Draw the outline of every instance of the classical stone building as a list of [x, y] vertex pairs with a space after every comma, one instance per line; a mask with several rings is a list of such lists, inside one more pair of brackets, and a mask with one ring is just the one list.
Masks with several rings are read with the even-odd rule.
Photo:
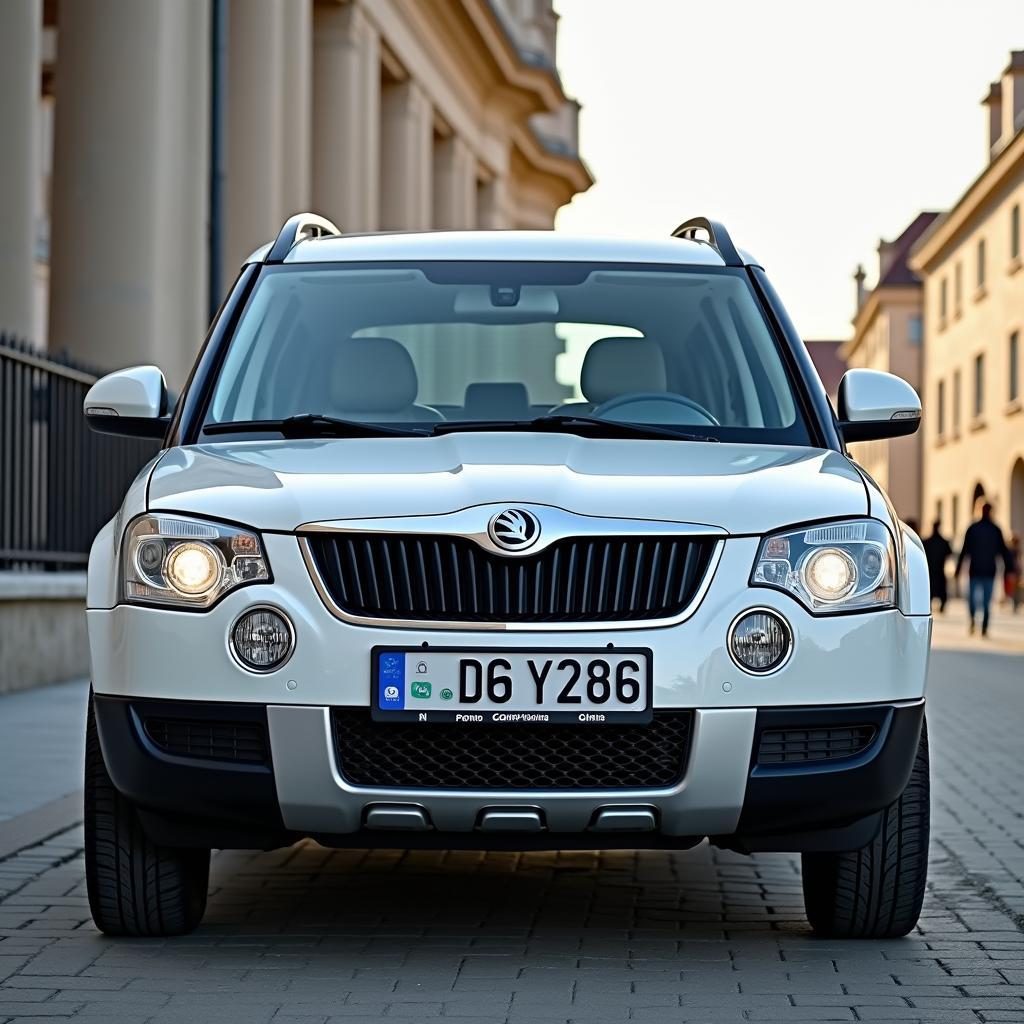
[[547, 0], [97, 0], [5, 0], [0, 6], [0, 136], [6, 140], [0, 175], [0, 328], [105, 368], [155, 361], [180, 385], [206, 329], [211, 305], [230, 284], [243, 257], [274, 235], [289, 214], [309, 208], [333, 218], [344, 230], [551, 227], [556, 210], [592, 182], [576, 146], [578, 105], [564, 94], [555, 65], [556, 17]]
[[[857, 303], [853, 336], [843, 347], [840, 354], [847, 366], [875, 369], [898, 374], [920, 391], [922, 367], [922, 283], [907, 263], [910, 249], [939, 214], [927, 212], [918, 215], [894, 241], [879, 241], [877, 283], [869, 292], [864, 290], [865, 272], [860, 266], [855, 274]], [[888, 493], [901, 517], [921, 523], [921, 436], [917, 434], [908, 437], [851, 444], [851, 453]]]
[[1024, 535], [1024, 273], [1024, 51], [1014, 51], [1000, 81], [992, 85], [986, 99], [990, 127], [987, 165], [949, 212], [935, 222], [916, 247], [909, 263], [924, 281], [925, 355], [923, 371], [924, 417], [923, 427], [924, 517], [941, 519], [947, 532], [959, 538], [983, 497], [992, 503], [1002, 527]]

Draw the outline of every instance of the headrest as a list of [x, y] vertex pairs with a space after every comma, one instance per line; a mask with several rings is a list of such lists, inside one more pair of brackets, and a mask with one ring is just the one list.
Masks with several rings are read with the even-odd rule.
[[583, 394], [590, 403], [599, 404], [623, 394], [638, 392], [664, 392], [667, 387], [667, 377], [663, 355], [658, 345], [649, 339], [629, 337], [609, 337], [594, 342], [586, 352], [582, 365], [580, 386]]
[[465, 392], [464, 405], [464, 416], [468, 419], [480, 420], [519, 419], [528, 418], [530, 414], [528, 393], [524, 384], [518, 382], [500, 383], [478, 382], [468, 385]]
[[418, 381], [411, 355], [398, 341], [385, 337], [352, 337], [336, 345], [333, 352], [334, 362], [330, 372], [330, 400], [334, 409], [352, 412], [393, 412], [405, 409], [414, 404], [418, 390]]

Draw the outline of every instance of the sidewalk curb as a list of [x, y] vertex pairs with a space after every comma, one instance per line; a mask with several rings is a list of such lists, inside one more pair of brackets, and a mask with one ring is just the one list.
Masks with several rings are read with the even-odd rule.
[[81, 822], [82, 814], [83, 792], [79, 789], [65, 796], [52, 801], [36, 809], [0, 822], [0, 861], [20, 851], [36, 845]]

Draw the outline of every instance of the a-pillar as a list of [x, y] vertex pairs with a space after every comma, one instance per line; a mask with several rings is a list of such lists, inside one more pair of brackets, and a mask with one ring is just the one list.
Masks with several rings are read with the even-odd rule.
[[315, 211], [336, 221], [343, 231], [373, 231], [379, 227], [380, 125], [381, 74], [379, 34], [358, 5], [318, 5], [314, 8], [313, 35], [313, 131], [312, 206]]
[[8, 0], [0, 6], [0, 136], [5, 142], [0, 160], [0, 331], [37, 341], [34, 319], [34, 281], [35, 205], [37, 168], [42, 16], [41, 0]]
[[413, 230], [430, 229], [432, 220], [433, 114], [431, 104], [420, 86], [412, 79], [387, 85], [382, 91], [381, 130], [381, 227], [386, 230]]
[[473, 229], [476, 223], [477, 187], [477, 173], [475, 155], [460, 137], [454, 136], [435, 142], [433, 153], [433, 218], [435, 227], [446, 229]]
[[173, 388], [181, 386], [206, 330], [210, 9], [206, 0], [138, 2], [130, 0], [76, 0], [59, 5], [60, 56], [56, 66], [50, 298], [50, 349], [64, 349], [100, 368], [113, 369], [139, 363], [156, 363], [164, 369]]

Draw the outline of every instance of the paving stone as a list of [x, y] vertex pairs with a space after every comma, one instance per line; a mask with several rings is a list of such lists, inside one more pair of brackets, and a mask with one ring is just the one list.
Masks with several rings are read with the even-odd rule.
[[848, 943], [815, 939], [803, 919], [799, 857], [770, 853], [748, 858], [702, 846], [683, 853], [625, 851], [509, 854], [328, 850], [309, 843], [270, 853], [239, 851], [214, 854], [208, 919], [194, 936], [161, 941], [103, 939], [89, 924], [78, 826], [0, 863], [0, 1021], [72, 1017], [77, 1024], [293, 1024], [457, 1017], [479, 1024], [595, 1024], [616, 1021], [694, 1022], [903, 1021], [942, 1024], [1024, 1021], [1024, 782], [1020, 768], [1024, 710], [1021, 658], [941, 652], [934, 657], [930, 721], [935, 782], [931, 880], [919, 931], [905, 940]]

